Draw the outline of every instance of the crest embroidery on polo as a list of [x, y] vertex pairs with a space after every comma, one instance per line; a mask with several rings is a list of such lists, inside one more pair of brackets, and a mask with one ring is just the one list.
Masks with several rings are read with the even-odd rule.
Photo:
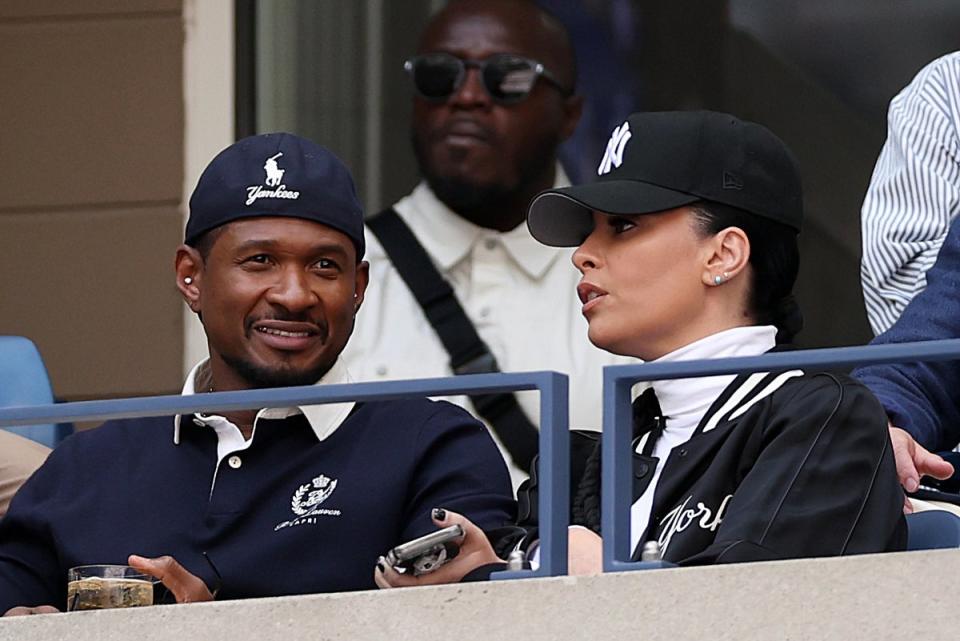
[[267, 159], [263, 166], [266, 176], [263, 185], [254, 185], [247, 187], [247, 197], [245, 205], [249, 206], [262, 198], [273, 198], [295, 200], [299, 198], [299, 191], [290, 190], [283, 182], [285, 170], [279, 166], [278, 159], [284, 155], [281, 151]]
[[309, 482], [299, 486], [292, 496], [290, 507], [296, 518], [275, 525], [274, 531], [289, 527], [317, 523], [316, 516], [332, 516], [337, 517], [341, 515], [341, 511], [337, 509], [328, 509], [320, 507], [334, 492], [338, 484], [337, 480], [321, 474]]
[[629, 126], [628, 120], [618, 127], [613, 131], [609, 140], [603, 157], [597, 171], [598, 175], [603, 175], [610, 172], [613, 168], [619, 168], [622, 163], [625, 146], [632, 136]]

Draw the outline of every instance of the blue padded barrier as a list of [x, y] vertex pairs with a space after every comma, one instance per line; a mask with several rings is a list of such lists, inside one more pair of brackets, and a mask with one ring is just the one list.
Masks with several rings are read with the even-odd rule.
[[541, 489], [539, 498], [541, 566], [537, 569], [494, 573], [493, 578], [516, 578], [565, 575], [567, 571], [567, 530], [569, 522], [569, 463], [568, 376], [552, 372], [528, 372], [467, 375], [443, 378], [265, 389], [180, 396], [176, 395], [0, 408], [0, 427], [72, 421], [99, 421], [120, 418], [173, 415], [179, 413], [212, 412], [269, 407], [284, 407], [352, 401], [392, 400], [402, 398], [536, 390], [540, 391], [540, 475]]

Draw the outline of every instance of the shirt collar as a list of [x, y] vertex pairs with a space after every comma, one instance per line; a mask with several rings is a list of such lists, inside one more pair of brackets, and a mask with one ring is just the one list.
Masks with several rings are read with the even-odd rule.
[[[354, 401], [339, 403], [332, 403], [284, 408], [263, 408], [256, 414], [254, 425], [260, 418], [269, 419], [281, 419], [300, 413], [304, 415], [319, 441], [326, 439], [340, 426], [354, 408]], [[353, 383], [347, 368], [344, 359], [338, 358], [331, 368], [315, 385]], [[209, 359], [204, 359], [192, 368], [187, 377], [181, 395], [195, 395], [195, 382], [198, 372], [209, 363]], [[174, 444], [180, 444], [181, 415], [174, 416]], [[199, 413], [194, 415], [194, 419], [202, 423], [211, 416]]]
[[[507, 253], [531, 278], [539, 279], [562, 252], [555, 248], [541, 244], [531, 236], [524, 223], [507, 232], [500, 232], [478, 226], [458, 215], [437, 198], [425, 181], [421, 182], [412, 193], [398, 203], [396, 209], [417, 231], [417, 236], [429, 255], [435, 259], [442, 270], [446, 271], [465, 258], [477, 244], [489, 238], [496, 238], [502, 243]], [[570, 182], [559, 161], [556, 165], [554, 188], [569, 186]]]
[[[704, 359], [726, 358], [764, 354], [775, 346], [776, 326], [745, 326], [725, 330], [700, 339], [659, 358], [654, 362], [665, 362]], [[728, 384], [735, 379], [735, 375], [716, 376], [656, 381], [652, 384], [663, 415], [676, 417], [696, 411], [704, 413]]]

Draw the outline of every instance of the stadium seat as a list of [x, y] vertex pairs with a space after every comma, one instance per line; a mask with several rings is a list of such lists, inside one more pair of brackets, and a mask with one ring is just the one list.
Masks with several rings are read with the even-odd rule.
[[930, 510], [907, 515], [908, 535], [907, 550], [922, 550], [952, 548], [960, 548], [960, 517], [944, 510]]
[[[54, 402], [52, 388], [40, 354], [33, 342], [26, 338], [18, 336], [0, 336], [0, 407], [49, 404]], [[52, 448], [73, 431], [71, 425], [38, 425], [11, 427], [6, 429]]]

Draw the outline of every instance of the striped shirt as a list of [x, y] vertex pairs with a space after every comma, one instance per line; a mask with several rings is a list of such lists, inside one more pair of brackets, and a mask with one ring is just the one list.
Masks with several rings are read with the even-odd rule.
[[933, 265], [953, 218], [960, 212], [960, 51], [936, 59], [919, 72], [905, 89], [889, 105], [887, 139], [878, 159], [863, 205], [861, 222], [863, 245], [861, 277], [868, 318], [874, 332], [880, 334], [892, 325], [912, 298], [926, 286], [926, 271]]

